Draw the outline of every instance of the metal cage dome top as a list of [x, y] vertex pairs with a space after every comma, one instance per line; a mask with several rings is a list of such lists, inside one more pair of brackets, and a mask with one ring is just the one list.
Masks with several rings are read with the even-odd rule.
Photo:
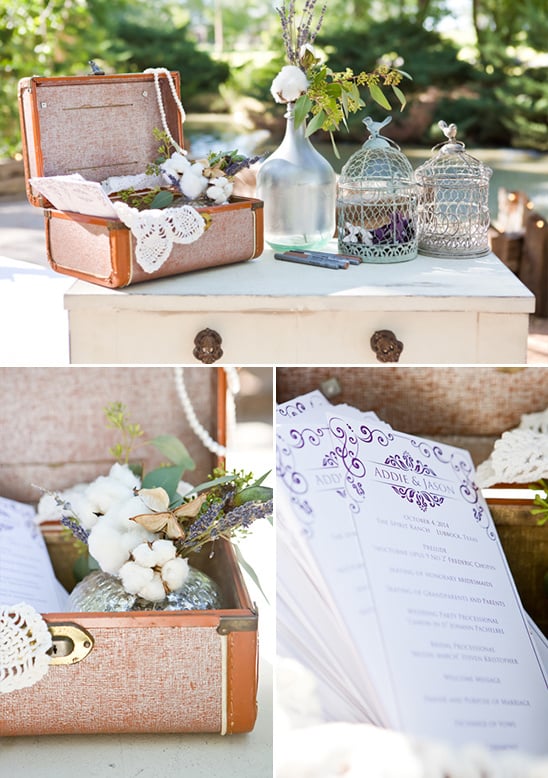
[[414, 172], [419, 186], [418, 224], [419, 228], [419, 251], [431, 256], [451, 258], [481, 256], [490, 252], [488, 232], [490, 222], [489, 201], [489, 180], [492, 174], [491, 169], [465, 151], [463, 143], [456, 140], [457, 128], [455, 124], [448, 125], [442, 120], [438, 124], [448, 140], [434, 148], [435, 155]]
[[382, 122], [375, 122], [369, 117], [365, 117], [363, 121], [369, 131], [371, 136], [358, 151], [351, 156], [342, 168], [339, 180], [339, 187], [350, 183], [354, 189], [360, 185], [368, 189], [385, 187], [390, 188], [401, 186], [408, 186], [414, 183], [412, 166], [395, 142], [380, 135], [380, 130], [391, 121], [390, 115]]
[[432, 185], [438, 182], [446, 181], [456, 185], [460, 184], [468, 186], [473, 185], [473, 183], [482, 184], [488, 183], [493, 171], [476, 158], [465, 151], [465, 143], [456, 140], [457, 128], [455, 124], [447, 125], [445, 121], [439, 121], [438, 125], [448, 140], [432, 148], [435, 153], [431, 159], [419, 166], [415, 172], [416, 179], [419, 184], [427, 184]]

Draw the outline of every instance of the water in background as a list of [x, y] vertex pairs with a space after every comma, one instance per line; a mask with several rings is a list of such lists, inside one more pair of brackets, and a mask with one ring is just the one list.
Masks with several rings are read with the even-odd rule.
[[[491, 149], [467, 147], [467, 151], [489, 166], [493, 171], [490, 187], [489, 205], [492, 217], [496, 217], [498, 208], [497, 199], [499, 188], [505, 188], [510, 191], [524, 191], [533, 203], [536, 211], [548, 219], [548, 154], [533, 151], [513, 149]], [[199, 121], [190, 119], [184, 124], [185, 144], [194, 158], [205, 156], [211, 151], [225, 151], [237, 149], [240, 153], [250, 156], [257, 154], [269, 153], [279, 141], [273, 139], [267, 130], [258, 129], [250, 131], [236, 127], [231, 121], [218, 116], [215, 120]], [[339, 144], [341, 159], [335, 159], [330, 142], [322, 143], [315, 140], [314, 145], [331, 163], [338, 174], [344, 162], [359, 148], [359, 144]], [[414, 168], [431, 158], [431, 151], [426, 148], [412, 148], [402, 147], [402, 151], [407, 155]]]

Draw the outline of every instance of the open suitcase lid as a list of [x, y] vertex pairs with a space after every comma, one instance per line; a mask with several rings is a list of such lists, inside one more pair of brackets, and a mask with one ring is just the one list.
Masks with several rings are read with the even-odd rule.
[[[19, 84], [19, 104], [27, 196], [30, 203], [38, 207], [47, 207], [48, 203], [28, 183], [28, 178], [79, 173], [88, 180], [101, 181], [113, 175], [133, 175], [144, 173], [147, 165], [157, 157], [159, 143], [152, 133], [154, 129], [162, 129], [162, 119], [158, 103], [153, 72], [116, 75], [94, 75], [62, 77], [32, 77], [21, 80]], [[181, 117], [165, 74], [160, 74], [158, 81], [169, 129], [173, 138], [182, 146], [183, 134]], [[181, 92], [179, 73], [171, 73], [177, 92]]]

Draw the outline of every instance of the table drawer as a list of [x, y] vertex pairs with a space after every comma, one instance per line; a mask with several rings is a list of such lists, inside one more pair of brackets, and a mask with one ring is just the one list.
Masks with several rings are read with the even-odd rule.
[[[102, 310], [99, 318], [96, 310], [80, 307], [69, 312], [71, 363], [88, 363], [213, 364], [379, 364], [386, 360], [382, 347], [375, 353], [371, 343], [372, 336], [379, 331], [390, 331], [403, 346], [399, 359], [399, 364], [525, 363], [528, 320], [527, 314], [515, 314], [439, 311], [358, 311], [354, 310], [217, 312], [141, 311], [114, 308]], [[203, 342], [197, 346], [196, 338], [201, 333]], [[388, 357], [396, 358], [394, 350]]]

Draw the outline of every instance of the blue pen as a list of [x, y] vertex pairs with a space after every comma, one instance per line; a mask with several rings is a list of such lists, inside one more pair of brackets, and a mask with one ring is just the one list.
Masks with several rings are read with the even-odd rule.
[[286, 253], [275, 253], [274, 257], [280, 260], [292, 262], [313, 266], [332, 269], [346, 269], [349, 264], [345, 261], [343, 262], [333, 257], [318, 257], [302, 254], [288, 252]]
[[361, 265], [362, 261], [361, 259], [352, 255], [317, 251], [311, 250], [306, 251], [298, 250], [292, 250], [291, 253], [294, 254], [309, 256], [317, 258], [327, 257], [336, 259], [340, 261], [345, 261], [352, 265]]

